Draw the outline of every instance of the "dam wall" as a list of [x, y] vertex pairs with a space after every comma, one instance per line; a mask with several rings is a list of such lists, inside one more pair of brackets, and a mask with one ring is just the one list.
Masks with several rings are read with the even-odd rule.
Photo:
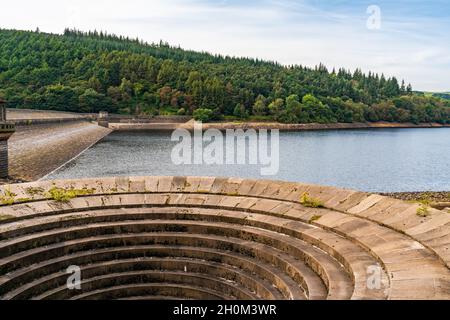
[[45, 110], [13, 109], [6, 109], [5, 116], [10, 123], [15, 125], [15, 133], [8, 134], [9, 141], [7, 145], [5, 139], [1, 139], [4, 133], [0, 132], [0, 173], [9, 169], [9, 176], [14, 180], [34, 181], [41, 178], [79, 155], [85, 150], [111, 132], [110, 129], [99, 127], [95, 122], [98, 116], [94, 114], [82, 114]]
[[0, 140], [0, 176], [7, 177], [8, 175], [8, 142], [5, 140]]
[[54, 122], [52, 121], [38, 124], [18, 126], [16, 133], [9, 139], [9, 162], [10, 176], [16, 179], [28, 181], [33, 181], [41, 178], [78, 156], [88, 148], [109, 134], [113, 130], [105, 128], [99, 126], [95, 123], [84, 120], [75, 119], [61, 122]]
[[92, 114], [81, 114], [75, 113], [45, 110], [21, 109], [12, 109], [8, 108], [6, 111], [6, 116], [8, 120], [14, 122], [18, 126], [26, 126], [42, 124], [63, 123], [75, 121], [90, 121], [96, 119], [96, 115]]
[[0, 179], [9, 179], [9, 156], [8, 141], [14, 133], [16, 129], [14, 123], [7, 121], [6, 110], [5, 103], [7, 103], [0, 98]]

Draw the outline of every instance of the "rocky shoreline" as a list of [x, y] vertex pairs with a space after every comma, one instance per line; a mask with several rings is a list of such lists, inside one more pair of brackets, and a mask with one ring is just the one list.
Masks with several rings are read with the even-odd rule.
[[386, 193], [382, 193], [382, 195], [401, 200], [416, 202], [420, 202], [421, 203], [441, 210], [444, 209], [450, 210], [450, 191], [444, 191], [442, 192], [408, 192]]
[[[242, 130], [253, 129], [257, 130], [260, 129], [277, 129], [281, 131], [309, 131], [332, 130], [370, 129], [387, 129], [391, 128], [394, 129], [429, 128], [450, 128], [450, 124], [426, 123], [417, 124], [409, 123], [376, 122], [372, 123], [340, 123], [320, 124], [316, 123], [300, 124], [286, 124], [275, 122], [217, 122], [213, 123], [203, 123], [202, 126], [203, 130], [214, 129], [224, 130], [231, 129], [244, 129]], [[177, 127], [189, 130], [193, 130], [195, 121], [192, 120], [188, 122], [177, 126]], [[144, 129], [146, 128], [141, 123], [141, 128]]]
[[382, 194], [388, 196], [402, 200], [411, 201], [428, 201], [426, 200], [433, 201], [450, 201], [450, 191], [448, 192], [409, 192], [387, 193]]

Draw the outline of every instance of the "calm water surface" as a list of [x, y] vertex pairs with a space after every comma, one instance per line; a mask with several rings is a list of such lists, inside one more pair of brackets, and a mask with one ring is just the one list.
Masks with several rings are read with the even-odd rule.
[[280, 170], [276, 176], [260, 176], [260, 166], [250, 165], [199, 166], [191, 165], [175, 166], [171, 161], [172, 148], [177, 143], [170, 140], [170, 132], [115, 132], [105, 138], [79, 157], [48, 177], [58, 179], [111, 176], [179, 175], [214, 176], [230, 176], [250, 178], [261, 178], [321, 184], [375, 192], [420, 191], [450, 191], [450, 128], [440, 129], [387, 129], [309, 132], [280, 132]]

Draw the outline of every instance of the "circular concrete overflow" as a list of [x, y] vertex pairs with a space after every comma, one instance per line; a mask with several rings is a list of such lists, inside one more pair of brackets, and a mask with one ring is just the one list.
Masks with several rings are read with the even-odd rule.
[[[38, 182], [0, 187], [0, 299], [290, 299], [296, 300], [339, 299], [450, 299], [450, 213], [429, 208], [424, 214], [421, 205], [361, 192], [306, 184], [230, 178], [172, 177], [110, 178]], [[80, 267], [80, 289], [67, 287], [70, 266]]]

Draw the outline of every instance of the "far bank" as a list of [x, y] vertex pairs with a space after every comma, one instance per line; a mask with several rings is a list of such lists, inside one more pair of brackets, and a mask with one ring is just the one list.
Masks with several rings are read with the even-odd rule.
[[[202, 130], [215, 129], [222, 130], [235, 129], [233, 130], [242, 129], [242, 130], [253, 129], [257, 130], [264, 129], [277, 129], [281, 131], [309, 131], [332, 130], [344, 130], [367, 129], [383, 129], [390, 128], [394, 129], [417, 128], [439, 128], [450, 127], [450, 124], [428, 123], [419, 123], [421, 124], [407, 123], [379, 122], [369, 123], [339, 123], [321, 124], [317, 123], [297, 124], [287, 124], [276, 122], [214, 122], [210, 123], [202, 123]], [[115, 121], [109, 123], [108, 127], [113, 130], [174, 130], [180, 128], [190, 130], [194, 130], [194, 119], [185, 123], [173, 122], [156, 122], [152, 123], [135, 121], [125, 121], [121, 122]]]

